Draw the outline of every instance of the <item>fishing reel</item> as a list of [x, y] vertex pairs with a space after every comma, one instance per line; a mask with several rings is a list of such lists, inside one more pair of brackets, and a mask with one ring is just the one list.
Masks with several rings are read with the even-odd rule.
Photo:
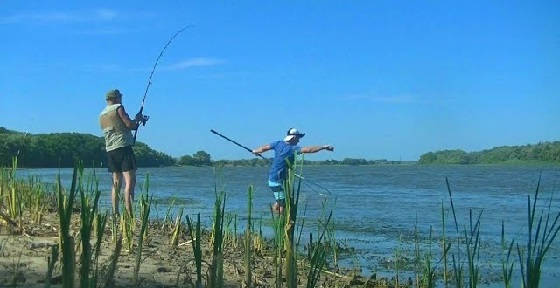
[[146, 115], [141, 114], [141, 112], [137, 113], [135, 118], [136, 118], [137, 123], [140, 124], [141, 122], [142, 126], [145, 126], [146, 122], [148, 121], [150, 117]]
[[148, 121], [150, 117], [146, 115], [142, 115], [142, 117], [139, 122], [140, 123], [142, 123], [142, 126], [145, 126], [146, 122]]

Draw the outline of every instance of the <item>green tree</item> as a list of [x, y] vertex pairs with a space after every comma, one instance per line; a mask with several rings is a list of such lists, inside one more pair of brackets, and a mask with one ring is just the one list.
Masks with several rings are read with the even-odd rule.
[[196, 162], [199, 165], [211, 165], [211, 155], [204, 151], [197, 151], [192, 157]]

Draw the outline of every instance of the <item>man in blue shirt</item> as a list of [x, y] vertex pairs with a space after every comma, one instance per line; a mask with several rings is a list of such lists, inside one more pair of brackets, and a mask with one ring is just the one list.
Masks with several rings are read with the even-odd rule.
[[294, 163], [295, 158], [295, 154], [308, 153], [315, 153], [322, 150], [333, 151], [334, 147], [329, 145], [317, 146], [300, 147], [297, 145], [300, 139], [304, 137], [305, 134], [300, 132], [294, 128], [290, 128], [287, 133], [287, 136], [281, 141], [276, 141], [253, 150], [252, 152], [259, 155], [270, 150], [274, 150], [275, 154], [274, 158], [270, 167], [269, 173], [268, 184], [271, 190], [273, 191], [276, 201], [273, 207], [273, 209], [281, 214], [285, 205], [285, 197], [283, 189], [283, 183], [286, 179], [288, 175], [288, 163]]

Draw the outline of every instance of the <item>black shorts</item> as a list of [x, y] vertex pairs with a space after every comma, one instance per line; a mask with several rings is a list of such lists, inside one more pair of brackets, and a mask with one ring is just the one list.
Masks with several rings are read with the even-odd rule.
[[107, 166], [109, 172], [122, 172], [131, 171], [136, 169], [136, 161], [132, 146], [128, 146], [124, 147], [121, 147], [107, 152]]

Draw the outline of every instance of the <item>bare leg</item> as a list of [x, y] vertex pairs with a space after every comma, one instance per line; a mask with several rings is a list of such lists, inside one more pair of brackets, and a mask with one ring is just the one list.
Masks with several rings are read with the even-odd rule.
[[119, 204], [119, 199], [118, 199], [122, 185], [122, 173], [118, 172], [113, 172], [112, 175], [112, 179], [113, 183], [112, 188], [112, 199], [113, 215], [117, 215], [119, 212], [119, 208], [118, 210]]
[[128, 212], [132, 215], [132, 203], [134, 200], [134, 193], [136, 181], [136, 170], [132, 170], [130, 171], [123, 172], [124, 179], [125, 183], [124, 195], [125, 205]]
[[284, 210], [284, 206], [280, 204], [277, 202], [276, 201], [273, 205], [273, 211], [278, 212], [276, 213], [282, 214]]

